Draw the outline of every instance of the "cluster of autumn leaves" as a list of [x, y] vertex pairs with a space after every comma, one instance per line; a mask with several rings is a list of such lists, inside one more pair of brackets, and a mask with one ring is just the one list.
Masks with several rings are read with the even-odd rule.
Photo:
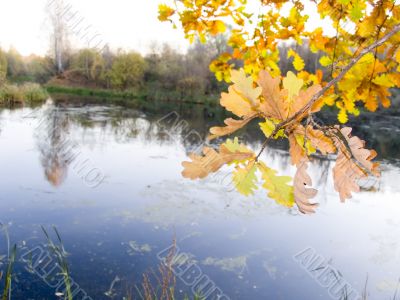
[[268, 191], [267, 195], [278, 203], [291, 208], [295, 203], [302, 213], [311, 213], [315, 211], [316, 204], [311, 200], [317, 195], [317, 190], [313, 189], [311, 179], [307, 172], [307, 166], [312, 155], [318, 152], [324, 155], [337, 154], [333, 174], [334, 186], [342, 201], [351, 197], [351, 193], [360, 191], [359, 180], [371, 175], [379, 176], [378, 164], [371, 161], [376, 155], [374, 150], [364, 149], [364, 142], [355, 136], [351, 136], [351, 128], [346, 127], [318, 125], [313, 119], [313, 114], [319, 111], [323, 104], [322, 100], [312, 101], [312, 97], [320, 91], [321, 87], [315, 84], [306, 88], [305, 81], [289, 71], [286, 77], [272, 77], [268, 71], [261, 71], [256, 82], [242, 70], [232, 70], [231, 77], [233, 84], [229, 86], [228, 93], [222, 93], [220, 103], [225, 108], [237, 117], [224, 120], [225, 126], [210, 128], [210, 138], [222, 137], [233, 133], [255, 119], [261, 120], [259, 125], [266, 138], [262, 151], [270, 139], [287, 138], [289, 141], [291, 162], [297, 169], [291, 185], [292, 178], [288, 176], [279, 176], [276, 171], [269, 167], [259, 159], [261, 152], [257, 154], [247, 147], [239, 142], [237, 138], [228, 140], [217, 148], [205, 147], [202, 155], [192, 154], [188, 157], [192, 160], [183, 162], [183, 176], [192, 179], [204, 178], [227, 164], [234, 165], [233, 181], [237, 190], [244, 195], [251, 195], [258, 188], [261, 176], [262, 187]]
[[[237, 117], [225, 119], [224, 126], [210, 128], [210, 139], [232, 134], [254, 119], [261, 119], [259, 125], [266, 138], [261, 151], [257, 154], [235, 139], [229, 139], [217, 149], [205, 147], [202, 155], [191, 154], [191, 161], [184, 162], [183, 176], [193, 179], [203, 178], [219, 169], [226, 164], [234, 165], [233, 181], [238, 191], [246, 195], [252, 194], [259, 185], [260, 179], [270, 198], [288, 207], [296, 204], [303, 213], [312, 213], [315, 209], [314, 197], [317, 193], [307, 172], [307, 165], [313, 154], [336, 155], [336, 162], [332, 173], [335, 188], [342, 201], [351, 197], [352, 192], [360, 191], [359, 181], [369, 176], [379, 176], [378, 165], [371, 160], [377, 155], [374, 150], [364, 149], [364, 142], [351, 134], [351, 128], [347, 127], [321, 125], [314, 121], [313, 114], [319, 111], [323, 105], [337, 106], [339, 123], [347, 123], [349, 114], [359, 115], [361, 106], [370, 111], [376, 111], [379, 106], [390, 107], [390, 88], [400, 87], [400, 5], [392, 0], [332, 0], [310, 1], [306, 10], [302, 0], [258, 0], [259, 7], [255, 10], [256, 1], [238, 0], [177, 0], [170, 6], [163, 4], [159, 6], [159, 20], [181, 25], [187, 39], [192, 41], [197, 37], [204, 42], [209, 35], [225, 34], [230, 51], [222, 53], [210, 64], [210, 70], [215, 73], [217, 79], [232, 83], [227, 92], [221, 95], [220, 105]], [[294, 178], [279, 175], [258, 158], [270, 139], [286, 138], [289, 142], [291, 161], [297, 168]], [[284, 40], [293, 46], [288, 52], [286, 59], [291, 60], [295, 74], [290, 72], [283, 78], [278, 64], [281, 58], [279, 46]], [[311, 51], [321, 56], [314, 72], [308, 72], [304, 58], [297, 51], [297, 46], [305, 43]], [[312, 26], [307, 29], [308, 13], [315, 9], [322, 22], [336, 32], [332, 35], [326, 34], [326, 28]], [[234, 71], [236, 61], [242, 62], [243, 70]], [[368, 47], [375, 44], [373, 51], [363, 52]]]
[[[288, 41], [292, 46], [285, 59], [292, 60], [293, 66], [297, 73], [307, 84], [321, 84], [325, 80], [337, 77], [345, 66], [367, 46], [375, 42], [392, 30], [400, 21], [400, 4], [392, 0], [327, 0], [315, 1], [285, 0], [260, 0], [256, 1], [238, 0], [170, 0], [174, 5], [159, 5], [159, 20], [181, 25], [187, 39], [193, 41], [197, 35], [204, 42], [209, 35], [224, 34], [231, 50], [220, 54], [211, 64], [210, 68], [218, 80], [231, 81], [230, 71], [235, 68], [235, 62], [241, 61], [246, 74], [257, 76], [261, 70], [268, 70], [272, 76], [282, 76], [278, 61], [281, 59], [279, 46], [282, 41]], [[338, 119], [340, 123], [347, 123], [349, 114], [358, 116], [361, 105], [370, 111], [376, 111], [379, 106], [388, 107], [390, 103], [390, 88], [400, 87], [400, 35], [397, 34], [368, 54], [341, 79], [339, 83], [321, 98], [326, 105], [335, 106], [339, 110]], [[307, 71], [305, 58], [297, 52], [298, 47], [305, 44], [312, 52], [320, 54], [318, 70], [311, 72]], [[315, 27], [315, 18], [320, 18], [325, 27]], [[309, 15], [311, 11], [315, 11], [312, 23]], [[306, 26], [309, 22], [313, 26]]]

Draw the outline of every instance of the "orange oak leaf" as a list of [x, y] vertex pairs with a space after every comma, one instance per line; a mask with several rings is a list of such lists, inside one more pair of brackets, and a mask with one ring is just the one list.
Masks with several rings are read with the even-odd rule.
[[239, 117], [246, 117], [258, 111], [258, 107], [260, 103], [259, 99], [258, 99], [261, 94], [261, 87], [253, 87], [253, 81], [252, 77], [246, 75], [243, 69], [237, 70], [231, 70], [231, 78], [234, 84], [228, 88], [228, 93], [222, 93], [221, 95], [220, 104], [227, 109]]
[[261, 102], [260, 107], [261, 111], [268, 117], [280, 120], [284, 120], [285, 112], [284, 104], [283, 95], [280, 88], [280, 78], [273, 78], [268, 71], [262, 70], [259, 74], [259, 78], [258, 83], [262, 90], [263, 101]]
[[[283, 80], [285, 88], [281, 89], [280, 86], [281, 80], [278, 78], [274, 78], [266, 71], [260, 71], [258, 84], [261, 86], [264, 100], [260, 105], [260, 109], [266, 117], [273, 118], [282, 121], [292, 117], [302, 109], [310, 100], [314, 94], [318, 93], [321, 89], [321, 85], [314, 85], [304, 90], [301, 90], [303, 80], [297, 78], [292, 72], [288, 72], [288, 75]], [[312, 107], [310, 112], [317, 112], [321, 109], [323, 102], [322, 100], [316, 102]], [[297, 121], [303, 119], [309, 112], [306, 112], [298, 116]]]
[[315, 203], [310, 203], [309, 200], [315, 197], [318, 191], [316, 189], [307, 187], [312, 185], [312, 181], [310, 177], [307, 172], [307, 160], [303, 160], [297, 165], [297, 170], [294, 177], [294, 199], [301, 213], [307, 214], [314, 213], [316, 207], [319, 205]]
[[[310, 100], [313, 96], [321, 90], [321, 86], [319, 85], [314, 85], [304, 90], [300, 90], [300, 91], [298, 95], [294, 97], [292, 101], [287, 101], [287, 107], [286, 109], [288, 113], [287, 118], [291, 117], [303, 108]], [[320, 100], [315, 103], [311, 108], [311, 112], [313, 113], [318, 112], [321, 108], [323, 104], [323, 100]], [[304, 117], [308, 115], [309, 112], [305, 112], [296, 119], [300, 120], [304, 118]]]
[[299, 124], [294, 127], [293, 131], [297, 136], [301, 136], [304, 144], [304, 140], [307, 147], [307, 141], [309, 141], [310, 146], [314, 148], [319, 150], [323, 155], [335, 153], [336, 152], [335, 141], [321, 130], [315, 129], [310, 125], [305, 127]]
[[211, 135], [207, 138], [210, 140], [214, 139], [214, 138], [226, 135], [228, 135], [236, 131], [244, 126], [249, 122], [256, 117], [257, 117], [257, 113], [252, 115], [244, 119], [237, 120], [232, 118], [225, 119], [224, 124], [225, 122], [226, 126], [220, 127], [219, 126], [211, 127], [210, 130]]
[[237, 92], [233, 86], [228, 87], [228, 93], [222, 93], [221, 96], [220, 102], [221, 106], [225, 107], [227, 109], [226, 110], [230, 111], [234, 114], [239, 117], [245, 117], [254, 113], [255, 111], [251, 102], [247, 99]]
[[230, 163], [236, 161], [243, 161], [254, 157], [254, 153], [250, 151], [246, 150], [235, 149], [232, 152], [225, 144], [221, 144], [218, 152], [212, 148], [208, 147], [204, 147], [203, 150], [204, 155], [189, 154], [189, 158], [193, 161], [185, 161], [181, 163], [184, 168], [182, 172], [183, 177], [193, 179], [201, 178], [205, 178], [209, 174], [215, 172], [221, 168], [225, 164]]
[[329, 153], [331, 154], [336, 152], [336, 148], [334, 142], [331, 138], [324, 134], [324, 132], [320, 130], [312, 128], [311, 126], [307, 126], [306, 135], [306, 139], [310, 140], [312, 146], [317, 149], [324, 155], [328, 154]]
[[299, 143], [298, 138], [296, 138], [296, 134], [293, 132], [291, 133], [290, 133], [288, 137], [290, 149], [289, 148], [289, 152], [291, 159], [291, 161], [293, 165], [298, 165], [301, 161], [306, 160], [308, 160], [306, 152], [303, 146]]

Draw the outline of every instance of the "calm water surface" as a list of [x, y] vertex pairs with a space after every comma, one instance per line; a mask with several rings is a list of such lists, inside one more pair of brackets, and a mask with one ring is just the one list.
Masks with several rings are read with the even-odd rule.
[[[318, 266], [310, 273], [293, 256], [303, 251], [311, 251], [325, 259], [324, 263], [342, 275], [342, 282], [361, 294], [366, 289], [369, 299], [393, 299], [400, 276], [400, 170], [398, 166], [400, 134], [399, 117], [391, 116], [371, 125], [365, 122], [356, 131], [381, 153], [383, 174], [379, 182], [372, 180], [364, 184], [365, 190], [343, 205], [333, 189], [331, 175], [332, 161], [315, 159], [310, 169], [319, 192], [317, 199], [321, 204], [316, 215], [302, 216], [295, 210], [279, 206], [267, 198], [265, 190], [259, 190], [254, 196], [245, 197], [233, 192], [228, 177], [229, 167], [206, 180], [192, 181], [181, 178], [181, 162], [186, 159], [188, 151], [195, 148], [199, 137], [204, 138], [207, 128], [221, 121], [218, 116], [205, 112], [199, 107], [179, 107], [174, 115], [161, 119], [173, 109], [157, 113], [113, 106], [90, 105], [86, 106], [47, 104], [41, 108], [1, 109], [0, 114], [0, 220], [7, 228], [12, 244], [17, 243], [19, 253], [14, 275], [13, 299], [56, 299], [56, 288], [49, 286], [36, 272], [28, 272], [27, 262], [20, 257], [37, 246], [42, 248], [46, 241], [40, 226], [44, 226], [50, 233], [52, 224], [57, 227], [68, 255], [72, 280], [93, 299], [122, 299], [134, 285], [141, 282], [143, 273], [160, 264], [157, 254], [170, 246], [175, 236], [179, 252], [186, 260], [186, 265], [192, 264], [231, 299], [335, 299], [316, 277]], [[283, 174], [294, 174], [284, 144], [263, 153], [263, 159]], [[254, 129], [241, 133], [253, 149], [259, 149], [263, 139]], [[191, 294], [190, 275], [185, 281], [177, 279], [178, 295]], [[7, 254], [7, 240], [4, 233], [0, 238], [0, 257]], [[176, 129], [171, 128], [177, 115], [183, 123]], [[6, 261], [3, 256], [0, 260], [0, 269], [4, 271]]]

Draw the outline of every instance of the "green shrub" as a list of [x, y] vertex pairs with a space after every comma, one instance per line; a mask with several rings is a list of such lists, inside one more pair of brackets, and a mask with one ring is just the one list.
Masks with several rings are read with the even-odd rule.
[[46, 90], [42, 88], [39, 84], [33, 83], [25, 83], [21, 85], [9, 84], [5, 84], [0, 87], [0, 103], [10, 105], [17, 103], [33, 103], [38, 102], [45, 101], [49, 96]]
[[31, 102], [29, 103], [41, 102], [47, 99], [48, 99], [49, 96], [46, 90], [42, 88], [39, 84], [33, 83], [27, 83], [21, 86], [22, 92], [24, 94], [24, 98], [25, 100]]

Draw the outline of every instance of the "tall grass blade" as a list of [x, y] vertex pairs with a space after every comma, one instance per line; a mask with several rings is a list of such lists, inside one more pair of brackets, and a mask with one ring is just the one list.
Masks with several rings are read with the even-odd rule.
[[14, 246], [9, 257], [8, 265], [7, 267], [7, 271], [5, 275], [5, 285], [3, 293], [2, 300], [10, 300], [11, 298], [11, 290], [12, 276], [12, 272], [15, 260], [17, 250], [17, 246], [15, 244]]

